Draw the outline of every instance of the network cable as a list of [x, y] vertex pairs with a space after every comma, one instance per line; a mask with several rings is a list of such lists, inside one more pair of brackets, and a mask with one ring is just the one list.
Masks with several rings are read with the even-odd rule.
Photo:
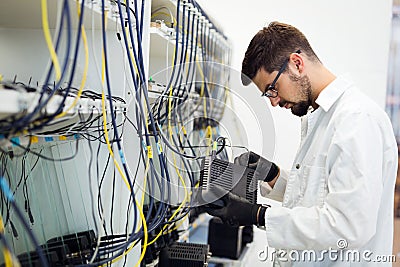
[[13, 208], [14, 211], [17, 216], [21, 222], [30, 239], [34, 246], [36, 251], [38, 254], [41, 264], [43, 267], [47, 267], [48, 263], [46, 258], [35, 236], [30, 228], [28, 223], [25, 219], [20, 209], [15, 202], [15, 200], [11, 191], [7, 183], [2, 174], [0, 174], [0, 187], [3, 193]]

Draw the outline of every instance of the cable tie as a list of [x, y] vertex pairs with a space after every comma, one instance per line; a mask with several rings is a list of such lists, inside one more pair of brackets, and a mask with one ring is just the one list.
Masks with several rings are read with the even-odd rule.
[[80, 137], [80, 134], [74, 134], [74, 138], [77, 139], [81, 138]]
[[121, 162], [124, 164], [126, 164], [126, 161], [122, 150], [119, 150], [120, 158], [121, 158]]
[[157, 145], [158, 152], [159, 156], [162, 152], [162, 147], [159, 141], [156, 145]]
[[148, 157], [149, 159], [153, 158], [153, 155], [152, 148], [149, 144], [149, 146], [147, 146]]
[[11, 140], [13, 146], [21, 145], [20, 144], [20, 138], [18, 137], [12, 137]]
[[218, 145], [217, 141], [214, 141], [213, 144], [213, 151], [216, 151], [218, 146]]
[[184, 135], [186, 136], [187, 134], [186, 128], [183, 126], [182, 125], [182, 130]]
[[13, 200], [14, 202], [14, 199], [12, 191], [10, 189], [6, 180], [2, 175], [0, 178], [0, 187], [7, 199], [12, 202]]
[[45, 141], [48, 142], [52, 142], [53, 141], [53, 137], [45, 137]]
[[30, 139], [30, 141], [32, 144], [37, 143], [39, 142], [39, 138], [36, 136], [31, 136]]
[[142, 144], [144, 151], [147, 151], [147, 149], [146, 145], [144, 141], [142, 141]]
[[67, 139], [67, 137], [63, 135], [61, 135], [60, 137], [59, 135], [59, 140], [62, 141], [66, 141]]

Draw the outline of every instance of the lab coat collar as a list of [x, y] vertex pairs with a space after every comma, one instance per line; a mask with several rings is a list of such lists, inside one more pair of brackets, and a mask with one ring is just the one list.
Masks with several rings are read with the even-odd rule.
[[316, 103], [326, 112], [330, 111], [329, 110], [333, 105], [339, 98], [348, 88], [352, 86], [353, 82], [350, 79], [348, 75], [343, 75], [345, 76], [339, 76], [333, 81], [324, 89], [322, 90], [316, 100]]

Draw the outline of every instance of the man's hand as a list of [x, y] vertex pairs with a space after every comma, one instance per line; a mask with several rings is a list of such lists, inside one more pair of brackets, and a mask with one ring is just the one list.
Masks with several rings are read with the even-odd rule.
[[218, 186], [215, 186], [209, 190], [209, 194], [213, 194], [217, 196], [223, 196], [216, 201], [222, 204], [214, 205], [206, 205], [205, 209], [208, 214], [219, 217], [223, 222], [228, 224], [232, 226], [247, 225], [252, 225], [265, 226], [265, 215], [266, 207], [262, 206], [258, 204], [252, 204], [245, 199], [226, 191], [222, 188]]
[[240, 165], [245, 166], [247, 167], [255, 170], [255, 174], [257, 178], [266, 182], [270, 182], [276, 178], [279, 174], [279, 167], [275, 164], [253, 152], [250, 151], [243, 154], [242, 154], [234, 159], [234, 163]]

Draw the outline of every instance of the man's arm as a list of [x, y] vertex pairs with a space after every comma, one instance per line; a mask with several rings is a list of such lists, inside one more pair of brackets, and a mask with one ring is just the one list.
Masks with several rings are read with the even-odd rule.
[[267, 210], [266, 215], [266, 227], [268, 244], [273, 247], [291, 249], [326, 249], [330, 247], [336, 247], [336, 242], [340, 239], [346, 239], [349, 249], [361, 247], [374, 236], [378, 218], [378, 212], [383, 189], [382, 164], [382, 156], [383, 150], [382, 137], [377, 122], [366, 114], [348, 114], [337, 127], [339, 129], [332, 138], [332, 144], [327, 154], [327, 168], [329, 168], [327, 179], [327, 187], [328, 193], [322, 205], [316, 205], [308, 207], [299, 206], [294, 208], [274, 207]]

